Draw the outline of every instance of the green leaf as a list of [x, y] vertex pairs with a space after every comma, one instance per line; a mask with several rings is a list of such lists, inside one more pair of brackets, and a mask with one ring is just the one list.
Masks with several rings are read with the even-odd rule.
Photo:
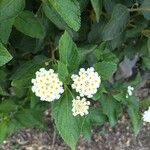
[[99, 45], [101, 46], [99, 46], [95, 49], [94, 54], [96, 57], [98, 61], [106, 61], [116, 63], [120, 62], [119, 61], [118, 57], [116, 55], [106, 48], [106, 44], [107, 43], [103, 42]]
[[128, 22], [129, 16], [129, 12], [127, 8], [124, 5], [118, 4], [114, 7], [112, 15], [110, 20], [104, 28], [102, 34], [104, 42], [105, 41], [111, 40], [115, 38], [121, 34], [124, 30], [125, 29]]
[[124, 39], [125, 35], [124, 32], [122, 33], [116, 37], [116, 38], [111, 41], [111, 47], [113, 50], [122, 46], [123, 41], [124, 43]]
[[91, 27], [91, 29], [89, 33], [88, 34], [88, 39], [89, 43], [93, 43], [100, 44], [98, 43], [102, 42], [102, 32], [104, 28], [104, 27], [106, 24], [106, 20], [104, 20], [103, 18], [99, 20], [99, 23], [97, 23], [97, 22], [92, 24]]
[[72, 115], [72, 110], [71, 112], [72, 106], [72, 99], [73, 99], [71, 95], [70, 91], [65, 91], [65, 92], [59, 100], [54, 102], [52, 106], [52, 114], [55, 121], [56, 127], [58, 130], [61, 136], [68, 145], [74, 150], [75, 150], [76, 145], [79, 138], [80, 134], [81, 127], [79, 122], [77, 118]]
[[84, 137], [87, 141], [91, 141], [92, 133], [91, 134], [92, 126], [91, 121], [89, 115], [85, 117], [84, 122], [82, 126], [82, 133]]
[[36, 71], [42, 67], [47, 60], [47, 58], [42, 56], [38, 56], [34, 58], [34, 59], [27, 62], [21, 65], [11, 77], [12, 81], [13, 80], [11, 84], [13, 85], [11, 86], [18, 87], [24, 87], [24, 88], [29, 86], [31, 84], [31, 80], [34, 76]]
[[5, 71], [1, 69], [0, 72], [0, 83], [4, 84], [3, 83], [6, 81], [3, 81], [7, 79], [7, 72], [5, 72]]
[[86, 59], [86, 57], [92, 53], [94, 51], [97, 46], [98, 45], [85, 45], [85, 46], [78, 48], [78, 51], [80, 59], [80, 64], [84, 63]]
[[1, 85], [0, 86], [0, 95], [3, 96], [9, 96], [9, 95]]
[[146, 68], [150, 70], [150, 57], [143, 57], [142, 60], [143, 58], [143, 63]]
[[64, 29], [68, 30], [69, 28], [65, 21], [61, 17], [51, 5], [48, 1], [44, 0], [46, 1], [43, 1], [42, 6], [42, 8], [44, 12], [48, 19], [49, 18], [58, 28], [62, 29]]
[[126, 102], [126, 97], [127, 91], [123, 90], [120, 90], [120, 91], [112, 96], [118, 101], [124, 103], [125, 100]]
[[61, 81], [65, 83], [68, 83], [69, 77], [69, 73], [67, 67], [67, 65], [59, 61], [58, 64], [58, 74]]
[[133, 126], [133, 130], [136, 135], [139, 133], [141, 126], [141, 121], [139, 113], [140, 113], [139, 110], [139, 100], [137, 100], [137, 98], [132, 96], [128, 98], [127, 101], [128, 113], [131, 120]]
[[111, 126], [114, 126], [117, 122], [117, 118], [121, 111], [121, 107], [120, 103], [116, 101], [113, 97], [109, 96], [104, 96], [103, 94], [103, 96], [100, 100], [101, 106], [102, 104], [102, 109], [104, 114], [107, 115], [108, 118]]
[[80, 5], [81, 12], [83, 12], [87, 6], [89, 2], [89, 0], [85, 1], [81, 0], [78, 0], [78, 1]]
[[96, 63], [94, 66], [95, 69], [99, 74], [101, 76], [102, 80], [108, 80], [113, 74], [117, 69], [117, 64], [112, 62], [108, 62], [102, 61], [103, 62]]
[[3, 141], [6, 137], [7, 135], [7, 124], [8, 126], [7, 121], [2, 121], [4, 122], [0, 122], [0, 143], [1, 145]]
[[0, 104], [0, 113], [8, 114], [12, 112], [15, 112], [17, 110], [17, 106], [14, 101], [14, 99], [10, 98], [12, 99], [6, 99], [2, 102]]
[[102, 0], [91, 0], [92, 5], [96, 15], [96, 19], [98, 23], [99, 21], [99, 20], [102, 10]]
[[104, 92], [106, 92], [106, 90], [103, 84], [102, 82], [96, 94], [93, 94], [95, 95], [91, 98], [94, 100], [99, 100]]
[[10, 53], [8, 51], [3, 45], [4, 44], [0, 43], [0, 66], [2, 66], [8, 62], [12, 59], [12, 57]]
[[25, 109], [21, 111], [19, 111], [19, 112], [15, 114], [15, 120], [17, 120], [24, 128], [27, 127], [25, 128], [35, 127], [44, 128], [43, 119], [42, 115], [43, 116], [41, 111], [36, 109]]
[[92, 132], [91, 134], [92, 126], [96, 124], [96, 125], [100, 125], [104, 124], [107, 120], [107, 119], [106, 115], [104, 115], [101, 109], [97, 108], [90, 108], [89, 113], [87, 116], [85, 116], [82, 127], [82, 132], [83, 136], [87, 139], [86, 140], [90, 141], [91, 140]]
[[45, 33], [44, 29], [42, 25], [38, 19], [32, 12], [28, 11], [25, 11], [21, 13], [15, 20], [14, 25], [16, 28], [18, 30], [26, 35], [30, 36], [34, 38], [44, 38], [45, 34]]
[[107, 50], [106, 50], [101, 54], [100, 59], [100, 60], [108, 62], [111, 62], [117, 64], [119, 61], [118, 57], [113, 53], [111, 51]]
[[25, 5], [25, 0], [1, 0], [0, 3], [0, 22], [5, 20], [8, 19], [15, 17], [24, 9]]
[[92, 123], [96, 123], [100, 125], [106, 123], [104, 122], [108, 119], [107, 118], [103, 113], [101, 109], [97, 108], [91, 108], [90, 111], [89, 116]]
[[80, 29], [80, 8], [79, 4], [77, 0], [63, 0], [65, 1], [59, 0], [49, 0], [49, 2], [58, 13], [68, 25], [70, 27], [74, 30], [77, 31]]
[[103, 4], [105, 9], [108, 14], [112, 14], [113, 9], [116, 3], [114, 0], [103, 0]]
[[78, 50], [76, 45], [73, 41], [69, 34], [65, 31], [61, 38], [60, 37], [59, 44], [59, 51], [60, 61], [65, 64], [67, 65], [69, 72], [71, 72], [75, 70], [79, 65], [79, 57]]
[[142, 11], [145, 18], [145, 19], [150, 20], [150, 1], [148, 0], [144, 0], [141, 6], [141, 8], [142, 8], [146, 10]]
[[0, 34], [1, 32], [0, 36], [0, 40], [5, 44], [6, 44], [9, 38], [10, 34], [12, 30], [12, 26], [14, 22], [14, 18], [10, 19], [8, 19], [1, 22], [0, 23]]
[[145, 98], [144, 100], [140, 101], [140, 107], [146, 109], [148, 109], [150, 105], [150, 97]]
[[37, 107], [40, 102], [38, 97], [31, 91], [33, 90], [29, 90], [30, 102], [30, 108], [32, 109]]
[[104, 60], [102, 59], [101, 58], [101, 57], [103, 54], [106, 48], [106, 42], [102, 42], [95, 50], [94, 53], [98, 61], [100, 60]]
[[[7, 72], [3, 70], [0, 70], [0, 95], [3, 96], [11, 96], [7, 93], [8, 91], [7, 92], [6, 88], [8, 84], [7, 82], [8, 82]], [[4, 66], [3, 68], [5, 68]]]

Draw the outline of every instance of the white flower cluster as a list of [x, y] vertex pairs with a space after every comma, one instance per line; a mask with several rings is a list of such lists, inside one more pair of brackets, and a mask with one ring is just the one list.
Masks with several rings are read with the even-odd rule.
[[150, 106], [149, 109], [143, 113], [143, 121], [148, 122], [150, 123]]
[[[74, 116], [80, 115], [81, 116], [87, 115], [88, 113], [90, 102], [83, 96], [87, 96], [89, 98], [93, 97], [100, 85], [101, 81], [101, 79], [98, 73], [96, 72], [95, 71], [93, 67], [91, 67], [86, 70], [83, 68], [81, 68], [78, 75], [73, 74], [71, 77], [73, 81], [72, 88], [76, 90], [77, 93], [78, 91], [81, 97], [77, 96], [72, 102], [72, 111]], [[40, 97], [40, 100], [45, 101], [53, 101], [60, 98], [61, 95], [64, 91], [63, 87], [63, 83], [59, 80], [58, 76], [59, 75], [53, 72], [55, 71], [51, 69], [47, 70], [45, 68], [41, 68], [40, 70], [36, 72], [36, 78], [31, 81], [33, 85], [32, 87], [32, 91], [34, 92], [36, 96]]]
[[93, 67], [89, 68], [86, 70], [83, 68], [80, 69], [79, 74], [80, 75], [75, 75], [74, 73], [71, 77], [73, 81], [72, 88], [76, 90], [77, 93], [78, 91], [81, 97], [86, 96], [89, 98], [93, 97], [93, 96], [97, 91], [98, 87], [99, 88], [101, 81], [101, 79], [98, 73], [96, 72], [95, 71]]
[[128, 97], [133, 95], [134, 88], [132, 86], [128, 86], [127, 91], [126, 99], [127, 97], [128, 99]]
[[86, 101], [86, 98], [82, 98], [78, 96], [77, 95], [76, 99], [73, 99], [72, 107], [73, 105], [72, 111], [74, 116], [80, 115], [83, 116], [88, 114], [88, 111], [90, 103], [89, 101]]
[[64, 91], [63, 87], [63, 83], [59, 80], [58, 75], [59, 74], [54, 73], [54, 70], [50, 69], [48, 71], [44, 68], [41, 68], [40, 70], [36, 72], [36, 78], [31, 81], [33, 85], [32, 87], [32, 91], [34, 92], [36, 96], [40, 97], [40, 100], [45, 101], [54, 101], [55, 99], [59, 99], [61, 95]]

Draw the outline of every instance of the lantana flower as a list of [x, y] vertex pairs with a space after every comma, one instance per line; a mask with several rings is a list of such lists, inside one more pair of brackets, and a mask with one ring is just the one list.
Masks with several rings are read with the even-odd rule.
[[150, 108], [149, 106], [148, 110], [143, 113], [143, 121], [146, 122], [150, 123]]
[[93, 97], [93, 95], [98, 91], [96, 90], [100, 87], [101, 79], [101, 78], [97, 72], [96, 73], [93, 67], [90, 67], [92, 68], [88, 68], [86, 71], [84, 68], [81, 68], [78, 75], [73, 74], [71, 77], [73, 81], [72, 88], [76, 90], [76, 92], [78, 92], [79, 93], [81, 97], [87, 96], [89, 98]]
[[90, 102], [85, 99], [87, 98], [82, 97], [84, 98], [82, 98], [78, 96], [74, 99], [73, 100], [72, 107], [72, 111], [74, 116], [80, 115], [81, 116], [87, 115], [89, 112], [88, 113]]
[[55, 74], [53, 69], [46, 70], [45, 68], [40, 68], [42, 69], [38, 69], [40, 70], [36, 72], [36, 78], [31, 81], [33, 85], [32, 87], [32, 91], [34, 92], [37, 97], [40, 97], [40, 100], [45, 101], [50, 101], [48, 102], [53, 101], [59, 99], [61, 95], [64, 91], [63, 87], [63, 83], [59, 80], [58, 75], [56, 72]]

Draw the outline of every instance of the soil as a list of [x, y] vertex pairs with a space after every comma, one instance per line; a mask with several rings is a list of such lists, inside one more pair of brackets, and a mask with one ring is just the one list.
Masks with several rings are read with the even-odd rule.
[[[78, 150], [150, 150], [150, 126], [149, 124], [143, 125], [143, 126], [138, 136], [135, 136], [132, 131], [130, 123], [127, 117], [123, 116], [118, 122], [117, 126], [113, 128], [110, 128], [108, 124], [103, 125], [105, 126], [98, 127], [94, 127], [93, 132], [92, 130], [93, 134], [91, 141], [87, 142], [81, 137], [78, 144], [77, 149]], [[38, 129], [33, 128], [20, 131], [17, 133], [9, 137], [0, 148], [0, 150], [70, 150], [70, 149], [63, 141], [58, 134], [54, 131], [52, 123], [49, 123], [49, 127], [48, 131], [42, 131]]]

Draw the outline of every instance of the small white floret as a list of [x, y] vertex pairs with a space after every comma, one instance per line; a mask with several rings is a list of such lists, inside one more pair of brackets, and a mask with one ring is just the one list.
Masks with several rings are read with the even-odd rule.
[[128, 97], [133, 95], [134, 88], [132, 86], [128, 86], [127, 89], [127, 93], [126, 98], [130, 98]]
[[149, 109], [143, 113], [143, 121], [146, 122], [150, 123], [150, 106]]
[[78, 95], [76, 98], [77, 99], [73, 99], [72, 106], [72, 108], [73, 116], [77, 116], [78, 115], [83, 116], [88, 114], [89, 112], [88, 113], [90, 102], [85, 100], [87, 99], [83, 97], [84, 98], [80, 98]]

